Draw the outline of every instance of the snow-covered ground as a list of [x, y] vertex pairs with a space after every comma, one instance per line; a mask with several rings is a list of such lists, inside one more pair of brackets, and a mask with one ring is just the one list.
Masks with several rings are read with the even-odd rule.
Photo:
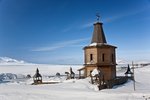
[[[76, 74], [77, 73], [77, 69], [83, 67], [76, 65], [72, 66], [68, 65], [53, 65], [33, 64], [15, 64], [17, 63], [9, 64], [2, 64], [1, 62], [0, 67], [0, 79], [1, 77], [0, 84], [0, 100], [147, 100], [142, 96], [145, 96], [145, 98], [150, 97], [150, 79], [149, 81], [150, 75], [150, 65], [145, 67], [137, 68], [135, 70], [135, 79], [136, 81], [135, 86], [136, 90], [134, 92], [133, 86], [133, 82], [129, 80], [126, 84], [118, 86], [116, 86], [112, 89], [106, 89], [99, 91], [98, 90], [97, 86], [93, 85], [89, 83], [90, 79], [89, 78], [85, 79], [80, 79], [65, 80], [65, 76], [61, 77], [49, 77], [53, 75], [55, 75], [58, 71], [62, 76], [67, 71], [69, 71], [69, 68], [72, 67]], [[35, 72], [37, 67], [39, 68], [41, 74], [42, 74], [44, 82], [45, 81], [58, 81], [61, 83], [55, 84], [35, 85], [31, 85], [32, 81], [33, 82], [32, 78], [30, 79], [25, 78], [25, 76], [29, 74], [33, 76]], [[121, 74], [123, 75], [124, 71], [118, 71], [118, 75]]]

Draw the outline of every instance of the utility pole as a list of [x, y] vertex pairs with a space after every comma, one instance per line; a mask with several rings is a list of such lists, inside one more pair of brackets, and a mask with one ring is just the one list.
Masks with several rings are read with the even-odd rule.
[[133, 82], [134, 92], [135, 90], [135, 78], [134, 65], [132, 60], [132, 64], [133, 74]]

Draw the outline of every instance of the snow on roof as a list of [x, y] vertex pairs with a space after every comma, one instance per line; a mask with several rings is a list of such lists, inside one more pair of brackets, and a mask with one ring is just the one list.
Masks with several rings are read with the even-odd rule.
[[92, 43], [88, 46], [100, 46], [104, 45], [108, 46], [112, 46], [115, 47], [112, 45], [110, 45], [106, 43]]
[[98, 71], [96, 67], [92, 72], [91, 75], [94, 76], [98, 74], [99, 74], [100, 71], [99, 70]]

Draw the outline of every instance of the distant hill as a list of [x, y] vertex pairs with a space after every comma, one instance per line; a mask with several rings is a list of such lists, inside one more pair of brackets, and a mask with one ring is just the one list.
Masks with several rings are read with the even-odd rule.
[[117, 64], [128, 64], [129, 62], [125, 60], [121, 59], [117, 59], [116, 63], [117, 61]]
[[0, 57], [0, 64], [26, 64], [28, 63], [22, 60], [17, 60], [12, 58], [6, 57]]

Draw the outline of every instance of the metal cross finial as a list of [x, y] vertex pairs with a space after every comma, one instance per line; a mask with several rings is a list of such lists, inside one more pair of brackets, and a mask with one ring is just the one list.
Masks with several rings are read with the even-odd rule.
[[100, 17], [99, 13], [96, 14], [97, 20], [99, 23]]

